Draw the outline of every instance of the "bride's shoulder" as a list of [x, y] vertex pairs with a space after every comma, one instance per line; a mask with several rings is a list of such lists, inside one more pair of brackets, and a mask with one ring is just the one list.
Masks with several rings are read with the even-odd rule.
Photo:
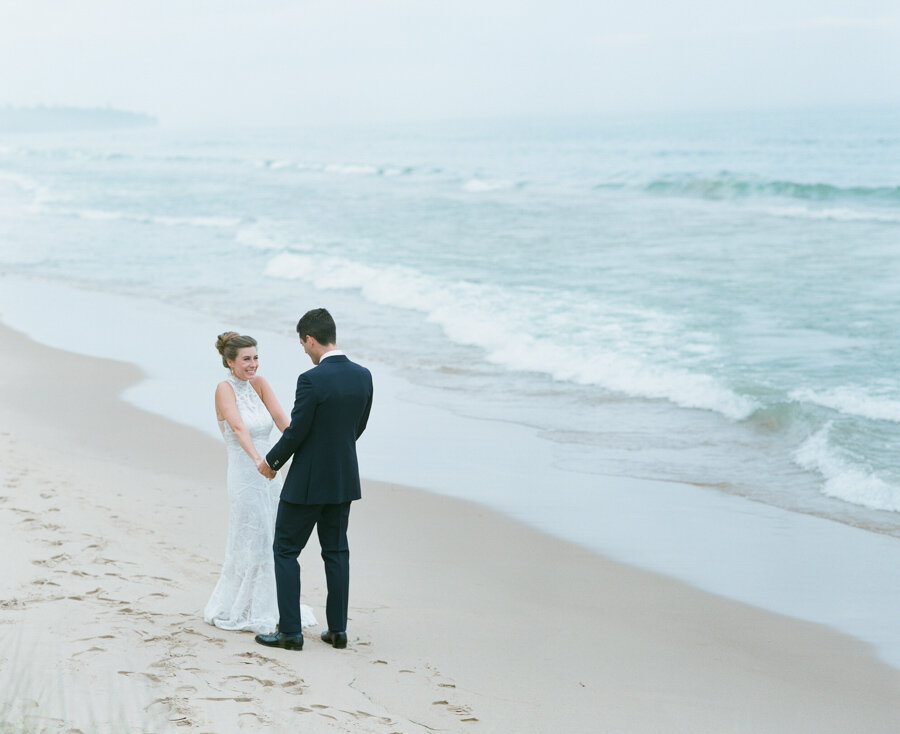
[[234, 396], [234, 389], [228, 380], [223, 380], [217, 384], [215, 393], [217, 398], [221, 396]]
[[261, 396], [266, 390], [270, 389], [269, 383], [267, 382], [265, 378], [258, 374], [253, 376], [250, 380], [251, 385], [257, 393]]

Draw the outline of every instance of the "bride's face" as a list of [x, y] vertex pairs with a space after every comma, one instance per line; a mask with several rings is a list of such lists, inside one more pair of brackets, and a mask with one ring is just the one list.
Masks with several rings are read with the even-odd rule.
[[227, 361], [235, 377], [244, 380], [248, 380], [254, 376], [258, 368], [259, 359], [256, 347], [244, 347], [239, 349], [236, 357], [232, 360]]

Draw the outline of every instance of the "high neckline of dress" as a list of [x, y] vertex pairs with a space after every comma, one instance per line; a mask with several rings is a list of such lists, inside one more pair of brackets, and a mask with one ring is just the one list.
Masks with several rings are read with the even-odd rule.
[[242, 388], [246, 388], [250, 386], [250, 381], [241, 379], [237, 377], [231, 372], [227, 377], [227, 379], [234, 387], [241, 386]]

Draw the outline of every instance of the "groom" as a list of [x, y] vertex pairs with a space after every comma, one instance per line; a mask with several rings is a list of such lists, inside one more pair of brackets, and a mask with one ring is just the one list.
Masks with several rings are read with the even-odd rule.
[[292, 463], [284, 483], [277, 515], [273, 548], [280, 620], [277, 633], [256, 635], [256, 642], [268, 646], [301, 651], [303, 644], [300, 609], [300, 570], [297, 559], [316, 526], [326, 573], [327, 591], [326, 613], [328, 628], [320, 637], [335, 648], [345, 648], [349, 582], [349, 553], [347, 535], [350, 503], [361, 495], [355, 442], [366, 428], [373, 396], [372, 377], [367, 369], [350, 361], [336, 346], [336, 326], [327, 309], [315, 309], [303, 315], [296, 327], [303, 349], [316, 366], [299, 376], [290, 424], [266, 456], [266, 466], [261, 465], [260, 472], [272, 478], [291, 456]]

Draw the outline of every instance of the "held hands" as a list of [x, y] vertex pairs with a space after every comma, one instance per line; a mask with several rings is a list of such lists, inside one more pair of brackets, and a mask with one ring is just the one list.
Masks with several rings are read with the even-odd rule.
[[261, 458], [257, 460], [256, 465], [259, 472], [261, 474], [268, 479], [274, 479], [276, 475], [276, 471], [272, 469], [267, 464], [264, 459]]

